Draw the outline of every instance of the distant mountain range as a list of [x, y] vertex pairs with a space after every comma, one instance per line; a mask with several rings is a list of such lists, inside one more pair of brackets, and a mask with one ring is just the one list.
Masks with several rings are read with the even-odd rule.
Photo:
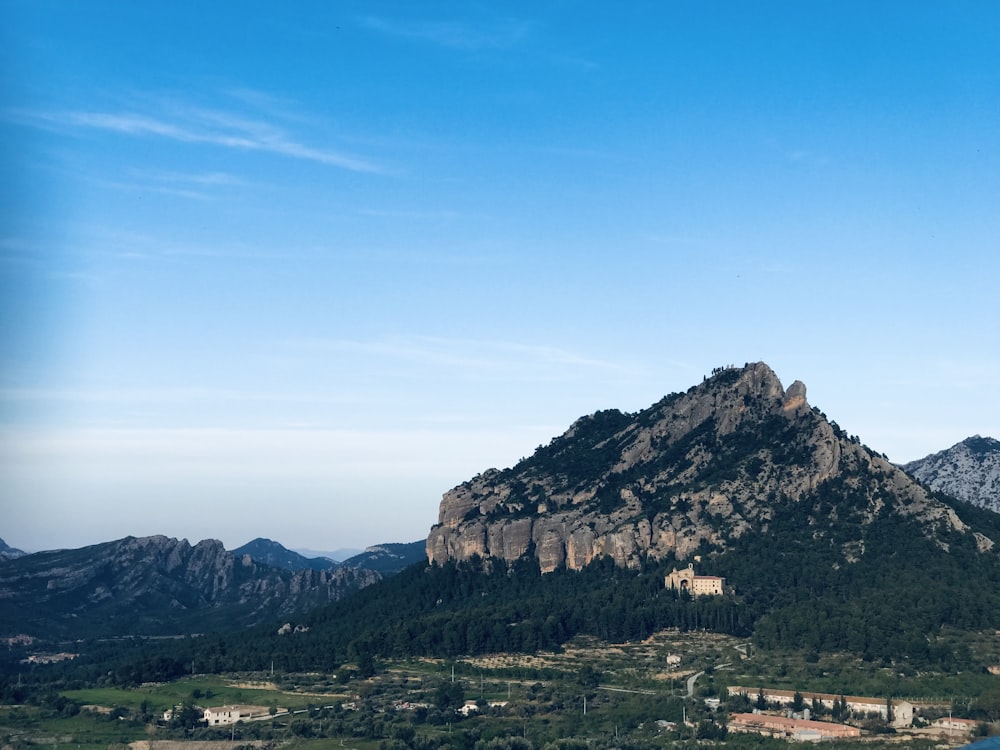
[[193, 546], [186, 541], [157, 536], [141, 538], [132, 537], [77, 549], [34, 553], [0, 563], [0, 636], [28, 635], [38, 638], [70, 638], [180, 634], [251, 625], [273, 618], [297, 614], [338, 599], [355, 590], [376, 583], [382, 576], [374, 571], [343, 566], [324, 570], [302, 569], [293, 571], [256, 562], [249, 554], [237, 555], [226, 551], [220, 541], [206, 539]]
[[186, 541], [156, 536], [143, 538], [133, 537], [77, 549], [25, 554], [4, 545], [0, 569], [0, 638], [24, 634], [39, 638], [135, 635], [172, 635], [226, 627], [252, 625], [275, 617], [288, 617], [328, 603], [425, 559], [425, 541], [374, 546], [340, 564], [325, 558], [306, 558], [271, 540], [259, 538], [228, 553], [217, 540], [204, 540], [193, 546]]
[[382, 575], [392, 575], [412, 564], [425, 559], [425, 540], [420, 540], [409, 543], [387, 543], [373, 546], [340, 562], [325, 557], [309, 558], [288, 549], [278, 543], [268, 539], [258, 538], [232, 551], [237, 556], [249, 555], [254, 561], [287, 570], [327, 570], [343, 567], [369, 570], [377, 572]]
[[976, 506], [1000, 513], [1000, 440], [977, 435], [966, 439], [950, 448], [904, 465], [903, 469], [933, 489], [945, 493]]
[[341, 565], [334, 560], [323, 557], [309, 558], [286, 548], [280, 544], [269, 539], [257, 538], [242, 546], [232, 550], [232, 554], [240, 557], [247, 555], [256, 562], [274, 567], [292, 571], [301, 570], [329, 570]]

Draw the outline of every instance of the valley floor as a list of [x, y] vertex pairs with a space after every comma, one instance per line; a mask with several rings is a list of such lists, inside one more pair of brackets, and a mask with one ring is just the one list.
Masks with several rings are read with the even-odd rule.
[[[127, 690], [108, 687], [61, 691], [36, 705], [0, 706], [0, 746], [7, 750], [67, 745], [83, 750], [219, 750], [284, 747], [300, 750], [346, 747], [387, 750], [520, 748], [686, 747], [763, 748], [789, 746], [784, 740], [726, 731], [727, 715], [754, 710], [758, 696], [730, 696], [727, 689], [732, 685], [856, 696], [865, 694], [875, 700], [920, 703], [915, 727], [893, 728], [875, 715], [840, 717], [861, 731], [860, 739], [834, 741], [833, 745], [954, 748], [968, 743], [973, 735], [1000, 731], [995, 712], [1000, 711], [1000, 676], [988, 674], [911, 674], [844, 656], [805, 657], [799, 654], [761, 652], [744, 641], [716, 634], [664, 632], [638, 643], [609, 644], [578, 638], [561, 652], [526, 655], [503, 654], [458, 660], [412, 659], [376, 664], [376, 674], [366, 679], [345, 673], [205, 675]], [[202, 709], [232, 705], [258, 706], [257, 721], [208, 728], [196, 725]], [[932, 724], [947, 717], [977, 719], [945, 729]], [[762, 713], [784, 717], [789, 708], [771, 704]], [[832, 720], [820, 710], [812, 719]]]

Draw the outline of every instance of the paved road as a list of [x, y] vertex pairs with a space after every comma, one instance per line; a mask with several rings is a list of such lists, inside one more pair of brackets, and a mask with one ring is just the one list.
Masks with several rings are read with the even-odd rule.
[[[703, 671], [699, 671], [687, 679], [687, 691], [686, 698], [692, 698], [694, 690], [695, 683], [699, 677], [706, 673]], [[714, 669], [722, 669], [730, 667], [732, 663], [725, 663], [715, 667]]]
[[687, 691], [686, 698], [690, 698], [693, 697], [694, 688], [696, 680], [706, 672], [701, 671], [694, 674], [688, 678], [687, 683]]

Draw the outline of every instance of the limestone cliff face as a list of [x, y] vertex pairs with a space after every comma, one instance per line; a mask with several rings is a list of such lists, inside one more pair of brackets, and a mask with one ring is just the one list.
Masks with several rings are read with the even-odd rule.
[[564, 566], [576, 570], [598, 557], [611, 557], [621, 567], [638, 567], [644, 558], [688, 557], [705, 542], [717, 549], [749, 530], [766, 531], [772, 505], [779, 500], [820, 505], [825, 493], [837, 490], [857, 506], [853, 521], [861, 523], [889, 507], [932, 528], [966, 529], [957, 516], [890, 463], [846, 435], [806, 401], [806, 386], [797, 380], [786, 391], [772, 370], [761, 362], [738, 368], [723, 368], [684, 394], [673, 394], [640, 413], [600, 412], [576, 421], [567, 432], [509, 470], [490, 469], [444, 494], [437, 522], [427, 538], [427, 557], [433, 563], [489, 556], [509, 561], [528, 554], [536, 556], [543, 572]]

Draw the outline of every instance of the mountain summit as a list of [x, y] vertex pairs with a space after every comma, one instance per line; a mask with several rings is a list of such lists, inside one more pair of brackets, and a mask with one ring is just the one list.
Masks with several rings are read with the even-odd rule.
[[304, 570], [331, 570], [339, 565], [331, 559], [320, 557], [308, 558], [296, 552], [289, 550], [279, 543], [269, 539], [259, 537], [231, 551], [236, 558], [247, 554], [253, 560], [262, 564], [291, 571]]
[[964, 440], [948, 449], [903, 465], [904, 469], [933, 489], [980, 507], [1000, 514], [1000, 441], [992, 438], [975, 435]]
[[0, 539], [0, 560], [4, 560], [15, 559], [24, 556], [26, 553], [21, 550], [11, 547], [2, 539]]
[[936, 499], [907, 474], [847, 434], [806, 401], [806, 385], [796, 380], [786, 390], [770, 367], [761, 362], [715, 369], [702, 383], [632, 415], [611, 409], [579, 419], [564, 433], [509, 470], [490, 469], [447, 492], [441, 501], [438, 522], [427, 537], [427, 557], [432, 564], [487, 556], [512, 561], [526, 555], [536, 556], [543, 573], [562, 567], [579, 570], [597, 557], [611, 557], [618, 566], [638, 568], [644, 559], [689, 558], [698, 550], [723, 550], [745, 534], [766, 533], [777, 508], [796, 506], [814, 527], [814, 535], [838, 546], [840, 558], [849, 563], [865, 553], [858, 534], [842, 535], [844, 524], [860, 530], [887, 513], [916, 521], [927, 537], [946, 550], [952, 534], [973, 535], [980, 551], [991, 549], [993, 541], [969, 529], [949, 506]]

